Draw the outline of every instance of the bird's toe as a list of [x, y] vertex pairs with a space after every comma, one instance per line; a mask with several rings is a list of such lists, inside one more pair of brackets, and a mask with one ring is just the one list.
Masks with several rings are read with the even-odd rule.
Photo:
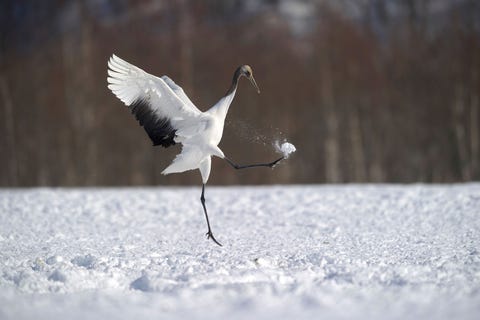
[[207, 239], [210, 239], [218, 245], [221, 246], [223, 245], [217, 241], [214, 236], [212, 232], [210, 231], [206, 233]]

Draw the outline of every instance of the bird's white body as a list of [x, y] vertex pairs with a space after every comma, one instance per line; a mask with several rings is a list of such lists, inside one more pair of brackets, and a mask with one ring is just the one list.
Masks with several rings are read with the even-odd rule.
[[108, 64], [109, 68], [108, 86], [116, 96], [129, 107], [137, 101], [144, 101], [153, 115], [159, 119], [167, 119], [175, 131], [174, 143], [182, 143], [182, 151], [162, 173], [167, 174], [188, 171], [186, 170], [200, 169], [204, 185], [209, 178], [211, 167], [211, 156], [224, 158], [224, 154], [218, 146], [222, 138], [225, 118], [236, 91], [236, 87], [232, 92], [221, 99], [206, 112], [202, 112], [191, 102], [182, 89], [166, 76], [156, 77], [125, 61], [113, 55]]

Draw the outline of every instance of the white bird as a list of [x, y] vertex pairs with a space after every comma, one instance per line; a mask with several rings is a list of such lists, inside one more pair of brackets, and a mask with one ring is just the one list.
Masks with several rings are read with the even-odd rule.
[[191, 101], [180, 86], [179, 86], [167, 76], [157, 77], [148, 73], [112, 54], [112, 56], [108, 62], [108, 88], [128, 107], [152, 140], [154, 146], [160, 145], [166, 147], [180, 143], [182, 144], [182, 150], [168, 167], [163, 170], [162, 174], [178, 173], [199, 168], [202, 179], [202, 191], [200, 199], [204, 210], [208, 229], [207, 238], [211, 238], [215, 243], [221, 246], [212, 233], [205, 203], [205, 187], [211, 171], [211, 156], [216, 156], [227, 161], [230, 165], [236, 169], [264, 166], [273, 168], [283, 157], [269, 163], [265, 163], [241, 166], [236, 164], [226, 157], [218, 145], [222, 137], [225, 118], [238, 86], [240, 77], [246, 77], [256, 89], [261, 93], [254, 79], [251, 67], [247, 65], [243, 65], [237, 68], [234, 74], [232, 83], [225, 96], [206, 112], [201, 112]]

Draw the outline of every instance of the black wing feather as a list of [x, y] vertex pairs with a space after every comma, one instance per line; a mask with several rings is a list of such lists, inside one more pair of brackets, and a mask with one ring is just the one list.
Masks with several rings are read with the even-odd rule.
[[176, 129], [172, 127], [172, 125], [168, 118], [158, 117], [152, 109], [149, 104], [149, 102], [143, 99], [141, 99], [133, 102], [129, 107], [132, 113], [139, 122], [140, 125], [143, 126], [152, 141], [154, 146], [160, 145], [166, 148], [172, 145], [176, 144], [174, 140]]

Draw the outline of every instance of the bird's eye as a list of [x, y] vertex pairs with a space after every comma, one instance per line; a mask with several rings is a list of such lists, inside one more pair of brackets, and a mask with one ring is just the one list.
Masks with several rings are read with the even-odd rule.
[[245, 73], [247, 77], [250, 77], [251, 75], [250, 71], [246, 71]]

